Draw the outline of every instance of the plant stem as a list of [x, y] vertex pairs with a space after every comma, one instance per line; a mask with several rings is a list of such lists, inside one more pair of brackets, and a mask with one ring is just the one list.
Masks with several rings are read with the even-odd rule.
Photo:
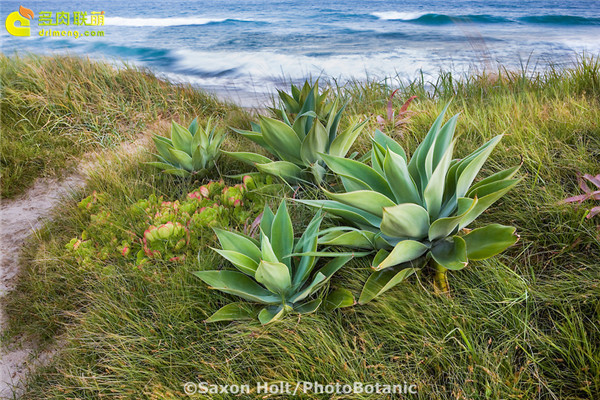
[[450, 291], [447, 276], [447, 272], [448, 270], [438, 263], [432, 258], [430, 260], [430, 266], [434, 269], [435, 273], [434, 278], [434, 285], [437, 292], [448, 295]]

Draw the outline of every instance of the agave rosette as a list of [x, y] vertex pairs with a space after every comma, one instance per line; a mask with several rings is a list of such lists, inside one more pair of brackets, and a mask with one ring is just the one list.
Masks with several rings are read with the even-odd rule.
[[318, 184], [322, 181], [327, 170], [321, 155], [323, 153], [341, 157], [345, 157], [367, 121], [361, 123], [358, 119], [353, 119], [346, 129], [338, 133], [339, 124], [345, 105], [339, 106], [339, 98], [330, 103], [325, 100], [327, 93], [319, 94], [317, 84], [310, 88], [307, 82], [301, 92], [293, 96], [285, 95], [281, 91], [282, 105], [278, 114], [282, 120], [259, 116], [259, 124], [253, 123], [251, 131], [234, 129], [234, 131], [258, 144], [279, 160], [275, 161], [259, 154], [248, 152], [223, 152], [237, 159], [255, 166], [259, 171], [276, 176], [290, 183], [313, 181]]
[[442, 125], [447, 105], [409, 161], [405, 152], [399, 144], [378, 130], [372, 139], [371, 166], [353, 160], [331, 155], [321, 155], [329, 168], [341, 178], [346, 193], [335, 193], [325, 190], [328, 200], [301, 200], [305, 204], [322, 209], [347, 221], [356, 228], [333, 228], [324, 232], [320, 239], [321, 244], [375, 249], [379, 250], [373, 261], [374, 273], [366, 283], [359, 301], [363, 304], [392, 287], [414, 272], [416, 267], [428, 260], [437, 269], [436, 283], [440, 289], [447, 290], [446, 271], [463, 269], [470, 260], [481, 260], [501, 252], [517, 240], [514, 227], [493, 224], [465, 233], [463, 229], [519, 182], [514, 176], [519, 167], [510, 168], [494, 174], [474, 184], [474, 180], [490, 154], [503, 136], [499, 134], [464, 159], [453, 159], [454, 135], [458, 114]]
[[[322, 215], [317, 213], [299, 239], [295, 239], [292, 223], [284, 200], [275, 214], [266, 205], [260, 224], [260, 241], [243, 234], [219, 229], [214, 229], [222, 248], [214, 250], [234, 265], [238, 271], [227, 270], [198, 271], [193, 273], [213, 289], [238, 296], [248, 301], [228, 304], [214, 313], [206, 322], [211, 322], [258, 318], [263, 325], [280, 319], [288, 313], [296, 313], [305, 314], [315, 312], [322, 304], [331, 309], [354, 305], [354, 299], [350, 291], [340, 288], [332, 291], [326, 296], [318, 294], [336, 272], [352, 258], [352, 253], [317, 252], [319, 228], [322, 220]], [[321, 256], [334, 258], [316, 271], [314, 270]]]
[[199, 125], [197, 119], [194, 119], [187, 129], [173, 120], [171, 130], [171, 139], [158, 135], [154, 135], [153, 140], [157, 148], [159, 161], [147, 163], [161, 169], [166, 173], [184, 177], [195, 175], [199, 177], [205, 176], [214, 166], [220, 155], [220, 148], [225, 136], [225, 131], [212, 124], [211, 118], [204, 127]]

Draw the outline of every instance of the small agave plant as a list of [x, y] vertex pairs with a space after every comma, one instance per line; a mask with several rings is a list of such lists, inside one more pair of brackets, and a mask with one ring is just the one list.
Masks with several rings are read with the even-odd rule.
[[171, 129], [171, 139], [154, 134], [153, 139], [157, 149], [159, 161], [147, 163], [161, 169], [166, 173], [184, 177], [192, 176], [203, 177], [213, 168], [220, 155], [220, 147], [225, 137], [225, 131], [212, 125], [211, 119], [208, 120], [207, 124], [203, 129], [195, 118], [187, 129], [173, 121]]
[[330, 103], [325, 101], [326, 93], [319, 95], [317, 83], [312, 87], [306, 85], [299, 93], [298, 88], [292, 87], [292, 97], [281, 92], [282, 103], [279, 113], [283, 121], [263, 116], [259, 116], [259, 124], [253, 123], [251, 131], [233, 129], [234, 131], [258, 144], [278, 159], [278, 162], [258, 154], [247, 152], [224, 152], [239, 160], [254, 165], [259, 171], [276, 176], [290, 183], [310, 181], [320, 184], [326, 172], [326, 165], [321, 157], [321, 153], [345, 157], [366, 123], [355, 118], [343, 132], [338, 133], [338, 127], [345, 105], [339, 106], [339, 98]]
[[[193, 273], [213, 289], [238, 296], [251, 303], [238, 302], [227, 305], [215, 312], [206, 322], [210, 322], [258, 318], [263, 325], [278, 320], [288, 313], [312, 313], [322, 305], [330, 309], [354, 305], [354, 298], [349, 291], [341, 288], [332, 291], [326, 296], [321, 295], [315, 296], [336, 272], [352, 258], [350, 254], [317, 252], [317, 242], [322, 217], [319, 212], [311, 221], [300, 239], [295, 239], [292, 223], [284, 200], [275, 215], [266, 205], [260, 225], [260, 242], [246, 235], [218, 229], [214, 229], [223, 249], [213, 249], [236, 267], [238, 271], [226, 270], [198, 271]], [[320, 256], [333, 256], [332, 260], [314, 272]]]
[[501, 252], [518, 240], [514, 227], [493, 224], [467, 232], [464, 228], [521, 180], [512, 178], [520, 167], [511, 168], [492, 175], [472, 185], [482, 166], [503, 135], [497, 136], [463, 159], [452, 159], [453, 151], [456, 142], [453, 138], [458, 114], [442, 126], [447, 105], [409, 161], [402, 147], [391, 138], [377, 130], [372, 140], [371, 167], [357, 161], [331, 155], [323, 155], [323, 159], [332, 171], [340, 176], [346, 193], [324, 192], [331, 200], [302, 200], [305, 204], [322, 209], [347, 221], [357, 228], [333, 228], [324, 232], [319, 243], [380, 250], [374, 258], [373, 267], [375, 271], [367, 281], [360, 296], [359, 303], [365, 303], [399, 283], [427, 261], [435, 269], [435, 286], [442, 292], [448, 292], [447, 270], [459, 270], [465, 267], [469, 260], [483, 260]]

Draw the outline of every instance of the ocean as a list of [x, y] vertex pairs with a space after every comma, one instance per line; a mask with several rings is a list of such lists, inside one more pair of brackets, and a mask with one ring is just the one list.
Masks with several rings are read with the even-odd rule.
[[[396, 79], [407, 81], [421, 75], [434, 79], [437, 72], [447, 70], [462, 74], [473, 70], [494, 69], [500, 64], [509, 68], [520, 69], [527, 65], [529, 71], [544, 69], [551, 65], [567, 65], [583, 54], [596, 55], [600, 53], [600, 0], [549, 1], [437, 1], [433, 0], [281, 1], [237, 0], [172, 1], [168, 0], [130, 1], [3, 1], [0, 10], [2, 20], [22, 6], [34, 12], [29, 36], [14, 37], [3, 28], [0, 36], [2, 52], [66, 53], [147, 67], [159, 75], [177, 82], [189, 82], [200, 87], [231, 95], [267, 93], [289, 81], [298, 82], [307, 77], [325, 77], [342, 83], [350, 79]], [[75, 12], [87, 12], [87, 23], [91, 23], [91, 12], [102, 12], [103, 26], [74, 25]], [[70, 13], [70, 23], [43, 27], [39, 16], [56, 23], [57, 13]], [[98, 33], [84, 36], [85, 31]]]

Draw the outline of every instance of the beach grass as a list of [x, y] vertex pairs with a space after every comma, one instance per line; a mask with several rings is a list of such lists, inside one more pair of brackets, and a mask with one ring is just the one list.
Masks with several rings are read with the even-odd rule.
[[[415, 384], [419, 392], [402, 398], [439, 399], [594, 399], [600, 394], [600, 219], [586, 219], [586, 207], [559, 203], [562, 199], [579, 193], [577, 173], [600, 174], [600, 62], [596, 59], [583, 59], [573, 69], [555, 70], [533, 76], [504, 71], [460, 80], [447, 74], [432, 84], [422, 80], [402, 87], [395, 100], [396, 109], [411, 95], [419, 96], [408, 109], [414, 113], [402, 128], [383, 127], [410, 151], [414, 150], [439, 112], [451, 98], [450, 114], [459, 112], [457, 156], [464, 156], [500, 132], [506, 134], [483, 169], [483, 176], [522, 163], [519, 175], [525, 179], [479, 219], [476, 225], [492, 222], [515, 226], [522, 239], [505, 253], [486, 261], [473, 262], [464, 270], [450, 274], [451, 297], [435, 295], [429, 277], [418, 274], [367, 305], [309, 315], [263, 326], [256, 322], [205, 324], [204, 320], [233, 297], [209, 289], [189, 272], [227, 265], [207, 248], [216, 243], [213, 234], [202, 238], [203, 248], [197, 258], [187, 259], [183, 264], [163, 263], [138, 268], [128, 259], [114, 260], [102, 266], [80, 264], [64, 245], [88, 224], [76, 203], [95, 190], [108, 194], [111, 211], [127, 224], [127, 206], [155, 192], [175, 201], [199, 184], [162, 175], [142, 162], [151, 159], [144, 151], [132, 157], [110, 157], [90, 176], [86, 190], [64, 204], [54, 219], [27, 244], [22, 257], [23, 273], [7, 301], [9, 336], [24, 335], [38, 340], [43, 346], [60, 348], [50, 365], [38, 370], [30, 379], [24, 399], [185, 399], [184, 382], [206, 382], [225, 385], [283, 381], [287, 382]], [[383, 115], [393, 84], [389, 81], [356, 82], [334, 89], [349, 100], [348, 113], [363, 117]], [[335, 276], [331, 285], [349, 288], [357, 296], [369, 272], [368, 261], [355, 259]], [[309, 222], [311, 211], [292, 203], [291, 211], [298, 230]], [[332, 395], [308, 393], [303, 398], [380, 399], [381, 394]], [[222, 175], [242, 173], [248, 169], [223, 157], [219, 170]], [[105, 120], [110, 131], [119, 131], [132, 124], [126, 113], [114, 113], [124, 119]], [[228, 110], [198, 93], [196, 107], [207, 101], [206, 109]], [[246, 149], [249, 143], [230, 136], [226, 143], [228, 148]], [[145, 73], [130, 71], [132, 82], [155, 81]], [[363, 154], [369, 147], [366, 135], [357, 142], [356, 150]], [[178, 103], [164, 119], [184, 110], [186, 102]], [[39, 59], [38, 72], [53, 64], [52, 59]], [[65, 92], [57, 92], [55, 103], [67, 102]], [[255, 391], [237, 398], [266, 398]], [[213, 399], [235, 398], [225, 394], [213, 394]], [[367, 133], [380, 126], [372, 119]], [[169, 106], [161, 94], [155, 102]], [[274, 205], [281, 200], [276, 196], [267, 200]], [[58, 59], [63, 63], [79, 63], [72, 59]], [[81, 74], [94, 83], [99, 78]], [[21, 62], [4, 58], [4, 64]], [[208, 179], [220, 179], [216, 171]], [[147, 104], [153, 104], [153, 91]]]
[[73, 169], [77, 157], [88, 151], [110, 148], [124, 141], [132, 140], [156, 121], [212, 115], [235, 117], [237, 107], [217, 101], [216, 97], [193, 89], [190, 85], [173, 85], [139, 68], [127, 66], [117, 69], [111, 64], [66, 56], [41, 57], [31, 54], [24, 56], [10, 56], [0, 53], [0, 85], [2, 89], [0, 104], [2, 125], [0, 174], [2, 181], [1, 198], [9, 198], [23, 192], [40, 176], [58, 176]]

